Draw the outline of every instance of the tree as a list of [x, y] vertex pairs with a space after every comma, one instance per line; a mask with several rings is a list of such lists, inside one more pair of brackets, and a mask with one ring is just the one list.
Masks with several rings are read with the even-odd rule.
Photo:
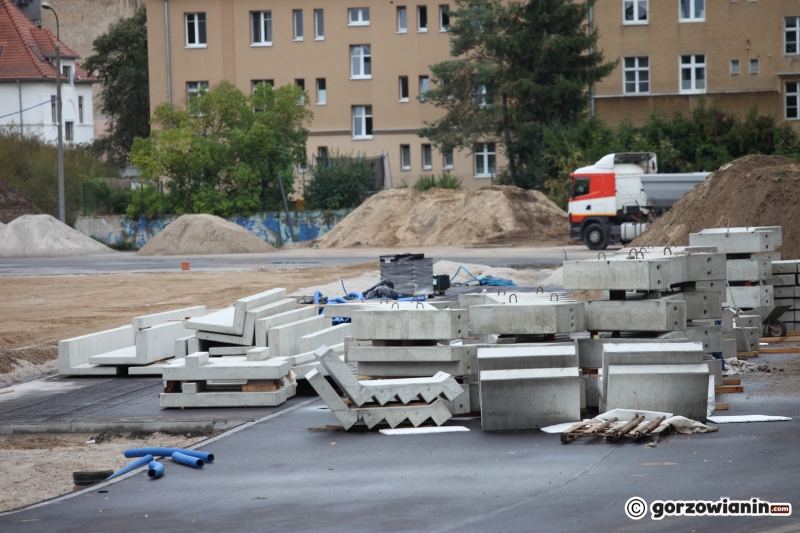
[[94, 147], [96, 152], [104, 155], [120, 168], [127, 165], [134, 138], [139, 137], [147, 137], [150, 133], [150, 115], [146, 16], [145, 7], [140, 7], [133, 17], [123, 19], [111, 26], [107, 32], [93, 41], [93, 48], [95, 53], [85, 60], [84, 66], [90, 73], [95, 73], [102, 84], [102, 111], [108, 118], [106, 134], [95, 141]]
[[571, 124], [584, 115], [589, 103], [589, 86], [611, 73], [616, 63], [605, 63], [602, 52], [596, 50], [598, 35], [587, 26], [588, 14], [595, 0], [576, 3], [566, 0], [530, 0], [523, 2], [506, 2], [502, 0], [455, 0], [456, 9], [451, 14], [450, 39], [452, 59], [430, 66], [435, 86], [419, 98], [447, 111], [443, 117], [418, 130], [418, 135], [427, 138], [441, 150], [470, 149], [478, 142], [493, 142], [500, 146], [508, 159], [508, 179], [513, 184], [530, 188], [541, 187], [543, 178], [541, 152], [545, 130], [550, 127]]
[[310, 181], [305, 189], [305, 196], [311, 207], [315, 209], [335, 209], [357, 207], [363, 200], [369, 191], [375, 187], [375, 162], [367, 159], [360, 154], [356, 155], [343, 155], [336, 152], [326, 157], [317, 159], [316, 163], [309, 166]]
[[[151, 190], [135, 191], [130, 216], [152, 213], [151, 203], [157, 203], [160, 208], [177, 214], [204, 213], [227, 216], [237, 213], [247, 215], [257, 210], [281, 208], [281, 189], [277, 178], [280, 172], [287, 194], [291, 193], [296, 165], [304, 161], [308, 131], [305, 127], [313, 114], [298, 102], [309, 100], [301, 88], [293, 84], [274, 89], [268, 85], [259, 86], [253, 95], [246, 96], [230, 82], [224, 81], [210, 91], [204, 91], [189, 101], [188, 109], [182, 110], [164, 102], [155, 109], [151, 137], [135, 139], [130, 159], [152, 185], [163, 178], [168, 180], [164, 186], [168, 193], [162, 201]], [[153, 202], [144, 202], [145, 196]]]

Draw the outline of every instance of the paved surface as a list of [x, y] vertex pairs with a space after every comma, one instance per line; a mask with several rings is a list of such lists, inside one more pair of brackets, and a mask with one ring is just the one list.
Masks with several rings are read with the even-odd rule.
[[598, 255], [583, 246], [557, 247], [414, 248], [406, 250], [370, 248], [338, 249], [301, 249], [280, 251], [276, 253], [205, 256], [180, 256], [158, 257], [138, 256], [134, 253], [128, 252], [101, 255], [58, 258], [22, 258], [0, 259], [0, 275], [59, 275], [162, 272], [181, 270], [181, 262], [189, 261], [191, 270], [206, 271], [226, 271], [289, 268], [305, 268], [339, 266], [378, 260], [379, 255], [390, 255], [408, 252], [422, 252], [436, 260], [447, 260], [494, 266], [526, 267], [560, 265], [566, 255], [570, 260], [592, 258]]

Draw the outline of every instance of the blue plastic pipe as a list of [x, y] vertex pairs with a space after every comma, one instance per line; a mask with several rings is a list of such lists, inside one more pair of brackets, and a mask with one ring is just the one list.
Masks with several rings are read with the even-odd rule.
[[117, 471], [107, 478], [105, 480], [109, 480], [119, 476], [137, 468], [146, 465], [155, 459], [153, 456], [154, 455], [146, 454], [140, 458]]
[[150, 448], [141, 448], [129, 449], [124, 451], [124, 456], [128, 458], [139, 457], [149, 454], [154, 456], [167, 457], [172, 456], [175, 452], [179, 452], [185, 455], [202, 459], [205, 463], [213, 463], [215, 458], [213, 453], [191, 450], [175, 448], [163, 448], [154, 447]]
[[173, 462], [195, 468], [203, 468], [204, 462], [202, 459], [192, 456], [187, 455], [180, 452], [176, 452], [171, 455]]
[[164, 472], [164, 466], [160, 463], [156, 461], [151, 461], [148, 465], [148, 476], [152, 479], [156, 479], [162, 476]]

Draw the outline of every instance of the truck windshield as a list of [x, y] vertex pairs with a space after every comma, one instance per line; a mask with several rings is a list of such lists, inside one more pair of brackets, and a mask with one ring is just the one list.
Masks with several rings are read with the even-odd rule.
[[590, 178], [575, 178], [572, 185], [571, 190], [571, 196], [572, 198], [589, 194], [590, 190]]

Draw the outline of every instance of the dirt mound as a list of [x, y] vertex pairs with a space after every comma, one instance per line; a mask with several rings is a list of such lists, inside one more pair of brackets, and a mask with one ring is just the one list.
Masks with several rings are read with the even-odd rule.
[[670, 209], [668, 213], [656, 222], [630, 245], [640, 246], [652, 243], [658, 246], [689, 244], [688, 235], [706, 228], [722, 227], [759, 226], [779, 225], [783, 227], [782, 259], [800, 259], [800, 212], [797, 208], [800, 202], [800, 162], [788, 158], [776, 156], [751, 155], [736, 160], [723, 166], [690, 191]]
[[184, 215], [171, 223], [166, 227], [137, 252], [138, 255], [206, 255], [274, 252], [275, 248], [270, 244], [262, 240], [241, 226], [216, 216], [204, 214], [197, 215]]
[[2, 230], [0, 242], [0, 258], [21, 257], [53, 257], [100, 254], [114, 252], [110, 248], [84, 235], [49, 215], [23, 215], [15, 219]]
[[383, 191], [370, 198], [321, 238], [320, 244], [326, 247], [343, 247], [359, 245], [377, 247], [420, 246], [461, 246], [539, 242], [566, 238], [570, 230], [566, 213], [540, 192], [505, 186], [493, 186], [475, 190], [461, 189], [455, 190], [436, 188], [423, 192], [412, 189], [396, 189]]
[[20, 192], [4, 184], [0, 183], [0, 223], [7, 224], [13, 220], [23, 215], [29, 214], [34, 215], [43, 213], [33, 202]]

